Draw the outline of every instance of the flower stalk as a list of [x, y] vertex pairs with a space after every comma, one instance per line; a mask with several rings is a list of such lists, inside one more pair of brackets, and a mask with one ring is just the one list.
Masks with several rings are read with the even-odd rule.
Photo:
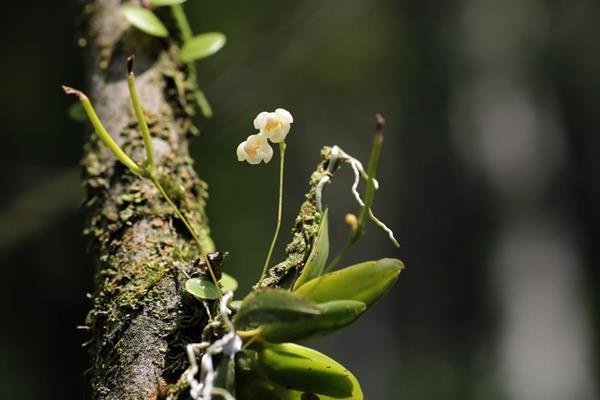
[[282, 216], [283, 197], [284, 170], [286, 143], [284, 142], [279, 142], [280, 156], [279, 184], [278, 201], [278, 210], [276, 228], [260, 277], [261, 281], [265, 277], [279, 233], [280, 232]]

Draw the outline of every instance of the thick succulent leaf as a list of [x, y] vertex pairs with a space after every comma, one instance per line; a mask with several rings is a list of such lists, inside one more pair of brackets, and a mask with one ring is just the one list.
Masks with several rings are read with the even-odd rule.
[[306, 392], [320, 394], [337, 398], [352, 398], [360, 392], [360, 386], [356, 387], [354, 383], [355, 379], [351, 379], [352, 374], [343, 366], [325, 355], [315, 350], [291, 343], [275, 344], [265, 343], [257, 352], [257, 363], [268, 378], [275, 383], [283, 387], [301, 392]]
[[238, 283], [236, 279], [229, 275], [225, 273], [222, 273], [222, 276], [219, 282], [221, 286], [223, 292], [231, 291], [235, 291], [238, 287]]
[[190, 278], [185, 283], [185, 290], [192, 295], [197, 298], [201, 300], [212, 300], [216, 299], [220, 297], [220, 293], [219, 289], [215, 286], [213, 282], [204, 279], [198, 278]]
[[377, 261], [371, 261], [351, 266], [325, 274], [308, 282], [299, 288], [295, 293], [300, 294], [318, 303], [344, 299], [360, 301], [370, 306], [385, 294], [396, 281], [401, 271], [405, 267], [399, 259], [384, 258]]
[[271, 342], [278, 343], [302, 340], [322, 336], [333, 332], [349, 324], [358, 318], [362, 312], [366, 309], [366, 305], [362, 302], [351, 300], [338, 300], [318, 305], [323, 314], [313, 316], [307, 319], [285, 323], [277, 323], [265, 324], [260, 326], [258, 336], [262, 339]]
[[158, 17], [151, 11], [147, 9], [137, 6], [127, 5], [122, 7], [122, 11], [124, 16], [130, 24], [150, 35], [160, 37], [168, 37], [168, 30]]
[[258, 326], [262, 324], [280, 322], [280, 323], [294, 321], [301, 319], [305, 319], [322, 313], [321, 309], [313, 302], [304, 297], [288, 291], [280, 289], [265, 289], [251, 292], [243, 301], [238, 311], [233, 318], [233, 322], [237, 329], [245, 329]]
[[150, 2], [151, 6], [156, 7], [167, 6], [184, 3], [187, 0], [150, 0]]
[[197, 35], [184, 42], [180, 52], [180, 57], [182, 61], [189, 62], [201, 59], [209, 56], [220, 50], [226, 44], [226, 37], [223, 33], [217, 32], [210, 32]]
[[357, 379], [351, 373], [347, 376], [351, 382], [352, 388], [352, 392], [349, 396], [341, 397], [332, 397], [320, 393], [299, 391], [283, 387], [267, 377], [258, 364], [256, 352], [247, 350], [244, 350], [238, 354], [236, 365], [236, 396], [237, 400], [309, 400], [317, 399], [322, 400], [363, 400], [363, 396], [362, 391]]
[[325, 266], [329, 253], [328, 217], [328, 210], [326, 209], [320, 222], [318, 234], [314, 240], [311, 252], [300, 275], [294, 285], [294, 290], [311, 280], [321, 275]]

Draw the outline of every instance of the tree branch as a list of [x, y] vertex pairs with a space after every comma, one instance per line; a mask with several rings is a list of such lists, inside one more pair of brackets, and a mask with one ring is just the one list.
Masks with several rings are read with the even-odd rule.
[[[117, 162], [110, 152], [92, 134], [86, 144], [83, 160], [87, 218], [86, 231], [97, 259], [97, 268], [93, 306], [87, 320], [92, 338], [88, 343], [93, 359], [91, 377], [94, 399], [154, 399], [180, 373], [178, 335], [184, 332], [184, 321], [189, 317], [183, 304], [181, 290], [187, 273], [191, 273], [193, 261], [203, 253], [214, 251], [205, 214], [206, 185], [196, 176], [188, 150], [188, 139], [194, 130], [188, 100], [190, 86], [184, 68], [174, 57], [176, 44], [169, 40], [152, 38], [130, 27], [120, 14], [120, 0], [92, 0], [84, 6], [86, 20], [88, 89], [99, 116], [116, 142], [138, 163], [145, 158], [145, 151], [130, 102], [126, 80], [126, 59], [134, 53], [136, 58], [137, 85], [152, 137], [158, 173], [164, 186], [198, 233], [204, 246], [198, 248], [181, 222], [150, 181], [139, 178]], [[196, 315], [195, 321], [205, 319], [205, 315]]]

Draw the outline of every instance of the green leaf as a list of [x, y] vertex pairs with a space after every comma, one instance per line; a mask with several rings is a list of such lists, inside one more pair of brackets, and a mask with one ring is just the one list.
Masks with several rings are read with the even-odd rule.
[[384, 295], [396, 281], [404, 266], [399, 259], [384, 258], [377, 261], [371, 261], [351, 266], [325, 274], [310, 281], [298, 289], [295, 293], [302, 295], [318, 303], [347, 299], [364, 302], [368, 307]]
[[[351, 373], [346, 376], [350, 381], [352, 393], [348, 396], [342, 397], [333, 397], [322, 394], [324, 393], [306, 392], [286, 388], [275, 382], [265, 375], [258, 363], [257, 358], [257, 352], [250, 350], [242, 350], [238, 355], [236, 359], [236, 396], [241, 400], [257, 399], [266, 400], [308, 400], [317, 398], [320, 400], [363, 400], [363, 396], [362, 391], [357, 379]], [[312, 397], [304, 393], [314, 393]]]
[[151, 0], [150, 2], [151, 6], [156, 7], [168, 6], [178, 4], [184, 3], [186, 0]]
[[275, 344], [266, 343], [257, 352], [257, 362], [267, 377], [280, 386], [298, 391], [321, 394], [338, 398], [347, 398], [351, 396], [359, 399], [362, 394], [360, 388], [353, 383], [357, 380], [351, 378], [352, 374], [343, 366], [325, 355], [315, 350], [291, 343]]
[[359, 317], [362, 312], [366, 309], [365, 303], [352, 300], [338, 300], [318, 305], [323, 314], [313, 316], [307, 319], [283, 323], [278, 323], [264, 324], [259, 327], [258, 337], [270, 342], [277, 343], [302, 340], [322, 336], [328, 334], [348, 325]]
[[226, 37], [223, 33], [217, 32], [210, 32], [197, 35], [184, 42], [180, 52], [180, 57], [183, 62], [189, 62], [207, 57], [219, 51], [226, 43]]
[[229, 275], [225, 273], [222, 273], [222, 276], [219, 282], [222, 288], [223, 293], [224, 292], [231, 291], [235, 291], [238, 287], [238, 283], [236, 279]]
[[251, 293], [245, 298], [233, 319], [233, 322], [237, 329], [243, 329], [252, 328], [265, 323], [284, 322], [296, 321], [297, 320], [320, 314], [322, 311], [316, 304], [304, 297], [282, 289], [263, 289]]
[[[250, 400], [254, 399], [267, 400], [283, 400], [289, 394], [288, 390], [279, 386], [266, 377], [258, 365], [257, 360], [257, 352], [250, 350], [241, 350], [236, 356], [235, 374], [236, 378], [235, 382], [236, 388], [236, 398], [243, 400]], [[299, 400], [299, 397], [293, 400]]]
[[169, 33], [166, 27], [152, 11], [141, 7], [135, 6], [127, 5], [122, 7], [123, 14], [129, 23], [142, 31], [150, 35], [160, 37], [167, 37]]
[[220, 292], [218, 288], [210, 281], [204, 279], [198, 278], [190, 278], [185, 283], [185, 290], [192, 295], [197, 298], [201, 300], [212, 300], [216, 299], [220, 297]]
[[67, 108], [67, 113], [70, 119], [76, 122], [83, 123], [87, 122], [88, 120], [86, 113], [81, 103], [80, 102], [76, 102], [71, 105]]
[[311, 252], [300, 275], [294, 285], [294, 290], [296, 290], [308, 281], [321, 275], [325, 266], [329, 253], [328, 217], [328, 210], [326, 209], [322, 216], [322, 219], [319, 226], [319, 230], [317, 235], [313, 242]]

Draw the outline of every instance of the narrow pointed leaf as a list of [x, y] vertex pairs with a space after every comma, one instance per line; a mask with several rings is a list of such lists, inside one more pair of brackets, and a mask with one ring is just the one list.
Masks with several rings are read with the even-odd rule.
[[320, 276], [324, 269], [329, 253], [328, 217], [328, 210], [326, 209], [320, 222], [318, 234], [314, 240], [311, 252], [300, 275], [294, 285], [294, 290], [295, 290], [312, 279]]
[[285, 322], [294, 321], [307, 318], [322, 313], [321, 309], [313, 302], [301, 296], [285, 290], [279, 289], [265, 289], [250, 293], [243, 301], [238, 311], [234, 317], [233, 321], [237, 329], [245, 329], [258, 326], [266, 323]]
[[318, 303], [347, 299], [364, 302], [369, 307], [387, 292], [395, 282], [404, 266], [400, 260], [387, 258], [376, 261], [371, 261], [351, 266], [325, 274], [310, 281], [298, 289], [295, 293], [300, 294]]
[[183, 62], [189, 62], [205, 58], [219, 51], [226, 43], [226, 37], [223, 33], [217, 32], [210, 32], [197, 35], [184, 42], [180, 52], [180, 57]]
[[218, 288], [210, 281], [204, 279], [198, 278], [190, 278], [185, 283], [185, 290], [192, 295], [197, 298], [201, 300], [212, 300], [216, 299], [220, 297], [220, 292]]
[[234, 291], [238, 288], [238, 284], [237, 280], [228, 274], [222, 272], [222, 276], [219, 282], [222, 288], [222, 291], [225, 292], [230, 291]]
[[318, 305], [323, 314], [313, 316], [303, 320], [294, 321], [286, 323], [277, 323], [265, 324], [260, 326], [258, 336], [264, 340], [275, 343], [287, 342], [304, 340], [325, 335], [337, 330], [349, 324], [358, 318], [362, 312], [366, 309], [365, 303], [352, 300], [338, 300]]
[[177, 4], [181, 4], [185, 2], [187, 0], [151, 0], [150, 2], [151, 6], [156, 7], [168, 6]]
[[141, 7], [128, 5], [122, 7], [123, 14], [129, 23], [147, 34], [158, 37], [168, 37], [168, 30], [158, 17], [151, 11]]

